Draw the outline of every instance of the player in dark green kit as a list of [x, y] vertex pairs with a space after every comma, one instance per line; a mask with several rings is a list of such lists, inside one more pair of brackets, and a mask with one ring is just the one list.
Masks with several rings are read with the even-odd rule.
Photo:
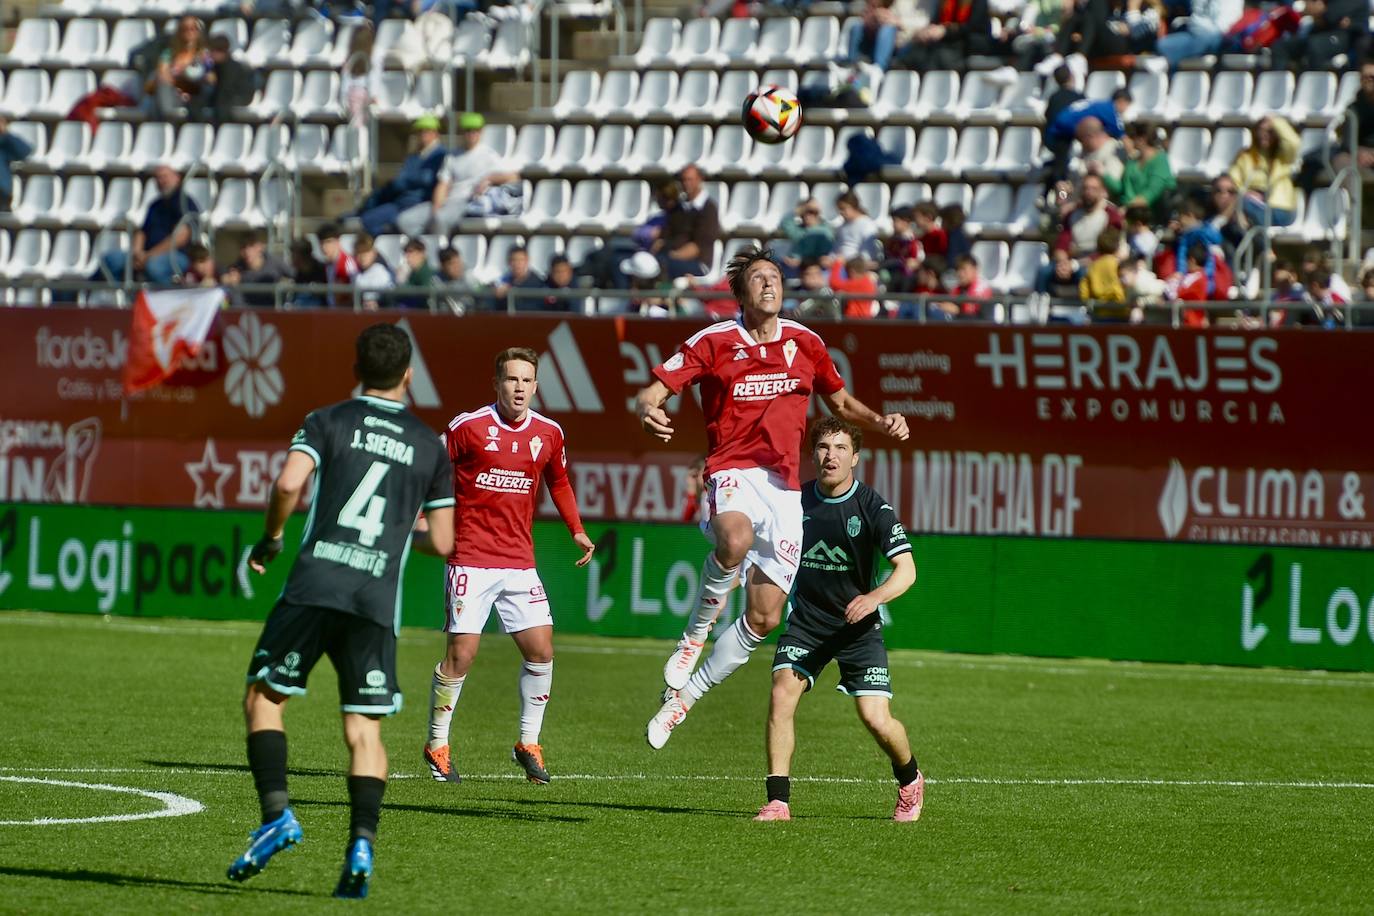
[[[785, 629], [777, 644], [767, 731], [767, 802], [754, 820], [790, 820], [790, 765], [795, 744], [794, 717], [799, 701], [831, 659], [839, 663], [839, 690], [855, 698], [858, 715], [890, 759], [899, 789], [893, 820], [913, 821], [919, 818], [923, 801], [924, 778], [911, 751], [905, 727], [890, 714], [890, 677], [878, 606], [904, 594], [915, 581], [916, 573], [910, 544], [895, 511], [879, 494], [854, 478], [863, 436], [856, 427], [830, 416], [814, 424], [809, 441], [818, 479], [802, 488], [803, 548]], [[886, 557], [893, 567], [891, 576], [880, 585], [875, 581], [879, 557]]]
[[262, 826], [254, 831], [248, 850], [228, 868], [229, 879], [243, 881], [261, 871], [273, 855], [300, 842], [303, 832], [289, 805], [283, 708], [289, 696], [305, 694], [308, 675], [321, 656], [327, 653], [337, 673], [345, 741], [349, 751], [350, 837], [335, 897], [365, 897], [373, 865], [373, 848], [387, 773], [387, 759], [380, 732], [380, 718], [400, 710], [401, 700], [396, 671], [396, 640], [400, 624], [401, 578], [419, 514], [426, 512], [427, 532], [416, 538], [416, 547], [444, 556], [453, 548], [452, 467], [441, 439], [402, 404], [411, 379], [411, 342], [405, 331], [385, 323], [367, 328], [357, 339], [355, 373], [363, 388], [362, 396], [311, 412], [293, 441], [272, 493], [262, 538], [250, 553], [250, 566], [259, 573], [281, 552], [283, 529], [313, 472], [317, 482], [299, 553], [279, 600], [268, 617], [248, 669], [244, 706], [248, 755], [262, 809]]

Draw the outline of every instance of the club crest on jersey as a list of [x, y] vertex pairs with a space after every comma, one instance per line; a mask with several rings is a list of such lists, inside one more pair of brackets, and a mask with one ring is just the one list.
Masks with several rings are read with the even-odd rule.
[[798, 349], [795, 340], [789, 339], [783, 345], [782, 349], [788, 367], [791, 368]]
[[861, 530], [861, 519], [857, 516], [850, 516], [847, 522], [847, 532], [850, 537], [857, 537]]
[[537, 460], [543, 447], [543, 443], [541, 437], [535, 436], [529, 442], [530, 451], [533, 459]]
[[499, 428], [494, 425], [489, 425], [487, 429], [487, 435], [488, 441], [485, 447], [485, 451], [499, 451]]

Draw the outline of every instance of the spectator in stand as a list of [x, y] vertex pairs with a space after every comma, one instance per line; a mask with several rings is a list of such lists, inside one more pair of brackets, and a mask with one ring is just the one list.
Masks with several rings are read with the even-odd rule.
[[[509, 292], [514, 289], [539, 289], [545, 287], [545, 278], [531, 268], [528, 250], [522, 246], [514, 246], [508, 252], [508, 269], [492, 288], [492, 307], [503, 312], [509, 308]], [[516, 296], [513, 301], [513, 311], [543, 311], [543, 301], [537, 298]]]
[[1272, 46], [1272, 62], [1276, 69], [1294, 68], [1300, 71], [1344, 70], [1348, 61], [1357, 60], [1367, 51], [1369, 40], [1368, 22], [1370, 7], [1368, 0], [1306, 0], [1303, 11], [1305, 19], [1297, 31], [1279, 38]]
[[325, 265], [316, 258], [311, 243], [305, 239], [299, 239], [291, 244], [292, 272], [296, 288], [292, 291], [287, 303], [296, 308], [326, 308], [327, 302], [324, 296], [318, 292], [298, 290], [302, 286], [327, 284]]
[[484, 295], [484, 291], [470, 282], [467, 277], [465, 264], [461, 253], [456, 247], [446, 247], [440, 254], [440, 273], [435, 277], [434, 284], [441, 289], [440, 304], [447, 307], [454, 315], [461, 316], [476, 309], [478, 297]]
[[835, 233], [835, 242], [832, 261], [843, 263], [877, 252], [877, 225], [864, 209], [857, 195], [852, 191], [847, 191], [837, 198], [836, 207], [842, 221]]
[[206, 46], [204, 29], [199, 19], [190, 15], [179, 18], [175, 32], [168, 44], [159, 54], [154, 72], [145, 85], [145, 91], [151, 99], [155, 114], [163, 120], [186, 117], [188, 106], [195, 104], [206, 87], [205, 80], [213, 65]]
[[1119, 277], [1128, 300], [1134, 307], [1131, 312], [1131, 321], [1139, 323], [1144, 317], [1143, 306], [1155, 305], [1161, 302], [1167, 291], [1167, 285], [1150, 270], [1148, 260], [1137, 256], [1132, 256], [1123, 260], [1119, 267]]
[[650, 317], [667, 317], [670, 313], [669, 299], [661, 295], [671, 287], [666, 281], [661, 264], [653, 255], [647, 252], [636, 252], [620, 264], [620, 271], [628, 280], [628, 289], [631, 294], [625, 308], [630, 313]]
[[1157, 48], [1160, 58], [1153, 59], [1163, 64], [1159, 69], [1177, 70], [1182, 61], [1219, 53], [1224, 35], [1241, 16], [1243, 9], [1243, 0], [1192, 0], [1191, 7], [1186, 23], [1181, 29], [1173, 30], [1157, 40]]
[[665, 265], [669, 279], [690, 275], [701, 276], [709, 271], [715, 256], [715, 247], [721, 236], [718, 205], [707, 193], [702, 173], [696, 165], [687, 165], [678, 176], [685, 198], [683, 210], [691, 216], [689, 235], [679, 233], [666, 239], [664, 250], [666, 257]]
[[633, 231], [632, 239], [637, 249], [658, 252], [662, 247], [661, 240], [664, 236], [670, 213], [681, 208], [682, 201], [682, 191], [676, 180], [670, 179], [659, 184], [655, 191], [655, 201], [659, 209], [651, 214], [646, 221]]
[[943, 253], [947, 262], [957, 264], [959, 258], [972, 255], [972, 241], [964, 228], [966, 215], [961, 205], [951, 204], [940, 209], [940, 221], [946, 236], [946, 247]]
[[1103, 180], [1100, 176], [1088, 175], [1082, 181], [1077, 203], [1071, 204], [1062, 212], [1059, 231], [1054, 246], [1055, 250], [1061, 250], [1076, 258], [1085, 258], [1096, 252], [1098, 238], [1103, 230], [1109, 226], [1120, 229], [1124, 225], [1121, 211], [1110, 203]]
[[1115, 4], [1110, 0], [1079, 0], [1065, 28], [1061, 29], [1058, 47], [1060, 53], [1078, 52], [1091, 62], [1105, 59], [1120, 58], [1130, 53], [1131, 47], [1125, 28], [1116, 28], [1114, 20]]
[[209, 37], [208, 45], [211, 68], [204, 78], [204, 87], [196, 99], [197, 117], [218, 124], [223, 124], [234, 120], [234, 109], [251, 103], [257, 88], [257, 81], [254, 69], [233, 57], [230, 42], [226, 35], [218, 34]]
[[1109, 226], [1099, 237], [1096, 256], [1085, 271], [1080, 283], [1080, 299], [1098, 303], [1093, 312], [1093, 320], [1123, 321], [1129, 319], [1129, 309], [1123, 309], [1102, 308], [1102, 304], [1125, 304], [1128, 298], [1120, 279], [1120, 266], [1119, 251], [1122, 240], [1122, 232]]
[[[340, 230], [337, 225], [330, 223], [319, 228], [317, 236], [324, 263], [325, 282], [332, 286], [348, 286], [358, 271], [357, 263], [352, 255], [343, 249]], [[334, 294], [333, 305], [337, 307], [352, 308], [352, 297], [345, 291]]]
[[[231, 299], [236, 306], [271, 307], [275, 304], [275, 295], [270, 292], [241, 293], [237, 288], [240, 284], [259, 285], [273, 285], [292, 278], [292, 271], [290, 267], [266, 252], [266, 237], [261, 233], [255, 232], [247, 235], [241, 243], [238, 259], [226, 270], [221, 279], [225, 286], [232, 287]], [[299, 282], [323, 282], [312, 280], [302, 280]]]
[[706, 462], [706, 454], [696, 457], [688, 467], [684, 477], [683, 500], [678, 520], [684, 523], [696, 524], [707, 519], [709, 512], [705, 496], [704, 473]]
[[[1188, 247], [1185, 259], [1185, 269], [1169, 281], [1169, 288], [1172, 293], [1171, 298], [1176, 301], [1205, 302], [1212, 298], [1205, 263], [1210, 256], [1205, 247], [1199, 243]], [[1182, 313], [1182, 325], [1191, 328], [1206, 328], [1209, 323], [1207, 310], [1199, 308], [1183, 308]]]
[[940, 210], [932, 201], [922, 201], [913, 208], [913, 216], [916, 236], [920, 243], [926, 257], [937, 256], [947, 259], [949, 246], [948, 234], [940, 224]]
[[1017, 70], [1029, 71], [1042, 61], [1051, 50], [1055, 48], [1061, 28], [1067, 15], [1072, 10], [1072, 3], [1064, 0], [1030, 0], [1023, 8], [1018, 33], [1011, 39], [1011, 48], [1015, 56]]
[[1125, 235], [1129, 255], [1152, 260], [1158, 251], [1159, 239], [1152, 227], [1153, 218], [1151, 212], [1145, 206], [1135, 205], [1127, 208], [1124, 215]]
[[[938, 295], [948, 292], [944, 287], [943, 278], [947, 263], [943, 257], [938, 255], [929, 255], [922, 262], [917, 270], [911, 286], [910, 292], [924, 296]], [[896, 318], [913, 320], [920, 319], [923, 314], [922, 300], [908, 300], [900, 303]]]
[[1043, 295], [1047, 298], [1077, 303], [1081, 297], [1081, 282], [1084, 274], [1078, 263], [1062, 250], [1054, 250], [1051, 263], [1048, 267], [1048, 277], [1044, 284]]
[[1095, 100], [1081, 99], [1067, 106], [1048, 125], [1045, 131], [1045, 141], [1053, 155], [1051, 167], [1051, 180], [1063, 180], [1067, 175], [1073, 143], [1080, 123], [1088, 118], [1095, 118], [1109, 137], [1119, 140], [1124, 134], [1124, 116], [1132, 101], [1130, 91], [1123, 88], [1116, 91], [1109, 100]]
[[1109, 185], [1113, 182], [1120, 184], [1124, 172], [1125, 164], [1118, 141], [1107, 134], [1102, 125], [1096, 118], [1089, 117], [1080, 121], [1076, 129], [1076, 136], [1081, 148], [1078, 169], [1070, 168], [1070, 174], [1075, 180], [1089, 173], [1101, 176]]
[[878, 317], [880, 308], [877, 300], [871, 297], [878, 293], [878, 285], [866, 259], [861, 255], [857, 255], [843, 262], [837, 257], [832, 260], [829, 278], [829, 286], [834, 292], [844, 294], [863, 294], [866, 298], [851, 298], [843, 301], [843, 317], [850, 319], [866, 319]]
[[[356, 272], [352, 278], [353, 285], [361, 292], [360, 299], [364, 310], [378, 310], [382, 305], [383, 297], [377, 294], [395, 287], [395, 277], [391, 268], [376, 249], [374, 239], [366, 233], [357, 235], [354, 245], [353, 259], [356, 265]], [[394, 300], [387, 299], [387, 305], [393, 304]]]
[[801, 266], [798, 280], [791, 291], [791, 301], [785, 305], [795, 317], [805, 320], [814, 319], [838, 320], [842, 316], [843, 310], [841, 304], [826, 284], [826, 273], [818, 259], [805, 261]]
[[[400, 215], [431, 200], [435, 196], [441, 168], [444, 166], [447, 152], [440, 142], [440, 121], [432, 115], [425, 115], [415, 120], [411, 128], [417, 149], [405, 159], [399, 173], [390, 182], [373, 192], [360, 206], [358, 215], [366, 232], [374, 236], [396, 229]], [[409, 232], [416, 236], [420, 232]]]
[[971, 254], [959, 255], [955, 261], [956, 285], [948, 291], [955, 296], [966, 297], [962, 302], [937, 302], [932, 305], [936, 315], [942, 315], [948, 320], [959, 318], [973, 320], [982, 319], [986, 301], [992, 299], [994, 295], [993, 291], [980, 275], [978, 262]]
[[912, 69], [924, 72], [939, 70], [966, 70], [968, 57], [975, 55], [990, 55], [997, 51], [992, 35], [992, 20], [987, 0], [940, 0], [934, 20], [931, 24], [917, 30], [911, 41], [900, 53], [901, 61]]
[[1241, 215], [1239, 190], [1234, 180], [1228, 175], [1223, 175], [1212, 181], [1209, 204], [1209, 221], [1217, 230], [1227, 251], [1233, 253], [1242, 241], [1246, 231]]
[[[1357, 167], [1362, 170], [1374, 169], [1374, 60], [1366, 60], [1360, 64], [1359, 90], [1346, 109], [1358, 126], [1357, 140]], [[1328, 181], [1350, 164], [1348, 127], [1351, 122], [1347, 117], [1341, 121], [1336, 137], [1329, 150], [1333, 172], [1326, 167], [1325, 157], [1329, 151], [1319, 149], [1304, 156], [1300, 183], [1309, 193], [1322, 181]]]
[[1359, 301], [1363, 303], [1374, 303], [1374, 268], [1365, 268], [1361, 273], [1359, 277], [1359, 281], [1361, 292]]
[[1199, 264], [1206, 280], [1203, 299], [1225, 298], [1227, 291], [1220, 267], [1222, 262], [1218, 255], [1221, 250], [1221, 238], [1217, 228], [1207, 221], [1205, 208], [1198, 201], [1188, 200], [1181, 207], [1178, 215], [1174, 246], [1160, 261], [1160, 276], [1172, 282], [1183, 269], [1178, 265], [1183, 265], [1189, 252], [1196, 248], [1203, 252]]
[[33, 152], [33, 146], [16, 134], [10, 132], [8, 119], [0, 116], [0, 212], [8, 212], [11, 208], [13, 192], [13, 163], [27, 159]]
[[917, 36], [920, 25], [920, 12], [915, 0], [867, 0], [862, 11], [860, 24], [849, 32], [847, 54], [837, 62], [852, 66], [866, 59], [885, 72], [890, 67], [895, 49], [906, 45]]
[[1075, 88], [1073, 71], [1066, 65], [1061, 63], [1053, 72], [1053, 77], [1056, 87], [1046, 102], [1042, 138], [1047, 144], [1051, 141], [1050, 130], [1060, 115], [1072, 105], [1085, 99], [1084, 95]]
[[1107, 170], [1102, 172], [1104, 182], [1113, 201], [1123, 207], [1144, 207], [1157, 212], [1177, 185], [1159, 129], [1139, 122], [1128, 127], [1122, 142], [1127, 156], [1124, 168], [1118, 178], [1113, 178]]
[[183, 219], [199, 213], [199, 206], [190, 196], [182, 193], [182, 175], [167, 166], [157, 166], [152, 174], [160, 195], [148, 208], [141, 229], [134, 233], [131, 252], [111, 251], [102, 256], [100, 265], [92, 279], [99, 280], [106, 278], [122, 282], [127, 268], [131, 269], [135, 278], [142, 277], [155, 284], [168, 284], [185, 271], [189, 263], [186, 250], [192, 239], [191, 224]]
[[396, 307], [427, 309], [430, 303], [429, 294], [435, 283], [436, 272], [428, 259], [428, 252], [423, 241], [416, 238], [409, 238], [402, 247], [402, 261], [396, 275], [396, 287], [414, 294], [394, 299]]
[[790, 273], [795, 273], [804, 261], [822, 259], [834, 251], [835, 241], [833, 229], [824, 221], [820, 204], [812, 197], [798, 204], [794, 215], [782, 223], [781, 230], [791, 243], [789, 253], [782, 258], [783, 267]]
[[1333, 271], [1330, 259], [1318, 248], [1308, 248], [1304, 254], [1301, 267], [1301, 277], [1310, 290], [1312, 278], [1320, 273], [1330, 274], [1328, 286], [1334, 297], [1344, 304], [1354, 301], [1354, 296], [1350, 286], [1340, 274]]
[[890, 291], [907, 291], [914, 282], [916, 272], [925, 256], [921, 241], [916, 237], [914, 225], [914, 213], [911, 207], [896, 207], [890, 214], [894, 231], [884, 244], [884, 258], [880, 266], [888, 278], [886, 285]]
[[1300, 147], [1300, 138], [1288, 121], [1279, 115], [1269, 115], [1260, 120], [1255, 130], [1253, 144], [1237, 154], [1228, 174], [1242, 192], [1240, 202], [1242, 213], [1251, 225], [1291, 226], [1296, 217], [1296, 191], [1292, 177]]
[[1333, 280], [1334, 274], [1326, 270], [1318, 270], [1312, 274], [1307, 283], [1307, 287], [1321, 324], [1326, 327], [1337, 327], [1344, 323], [1346, 311], [1351, 299], [1334, 288]]
[[521, 175], [492, 149], [482, 143], [482, 131], [485, 126], [484, 116], [468, 111], [459, 115], [458, 124], [461, 149], [452, 151], [445, 157], [427, 196], [411, 205], [396, 218], [400, 232], [413, 236], [429, 232], [441, 234], [449, 231], [461, 221], [470, 201], [483, 194], [490, 188], [519, 182]]
[[195, 287], [206, 288], [218, 286], [217, 271], [212, 254], [206, 246], [197, 243], [187, 247], [188, 266], [181, 278], [181, 285], [187, 287]]
[[[575, 286], [575, 274], [572, 263], [565, 256], [556, 255], [551, 258], [547, 274], [546, 287], [555, 290], [572, 290]], [[586, 298], [578, 298], [551, 296], [544, 299], [544, 311], [581, 313], [587, 312], [588, 302]]]

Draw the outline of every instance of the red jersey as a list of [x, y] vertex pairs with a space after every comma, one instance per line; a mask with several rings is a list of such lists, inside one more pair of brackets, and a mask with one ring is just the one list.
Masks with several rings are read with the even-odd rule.
[[725, 469], [764, 468], [782, 476], [791, 490], [799, 489], [799, 459], [809, 400], [813, 389], [827, 396], [845, 387], [820, 336], [795, 321], [779, 317], [774, 340], [757, 343], [738, 321], [726, 321], [711, 325], [687, 340], [674, 355], [652, 373], [676, 394], [689, 384], [699, 383], [703, 414], [706, 418], [709, 448], [705, 474]]
[[510, 426], [500, 415], [494, 404], [456, 416], [443, 436], [454, 468], [455, 522], [455, 544], [449, 564], [489, 568], [533, 568], [532, 527], [540, 478], [545, 476], [556, 506], [573, 535], [583, 531], [568, 475], [564, 434], [559, 424], [531, 410], [519, 426]]

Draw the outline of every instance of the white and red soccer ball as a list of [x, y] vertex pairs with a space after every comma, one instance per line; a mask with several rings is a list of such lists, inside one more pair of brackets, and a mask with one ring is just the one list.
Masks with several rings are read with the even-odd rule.
[[769, 85], [760, 88], [746, 98], [743, 104], [741, 116], [744, 128], [755, 141], [770, 144], [781, 143], [796, 135], [802, 125], [802, 110], [797, 96], [788, 89], [775, 85]]

